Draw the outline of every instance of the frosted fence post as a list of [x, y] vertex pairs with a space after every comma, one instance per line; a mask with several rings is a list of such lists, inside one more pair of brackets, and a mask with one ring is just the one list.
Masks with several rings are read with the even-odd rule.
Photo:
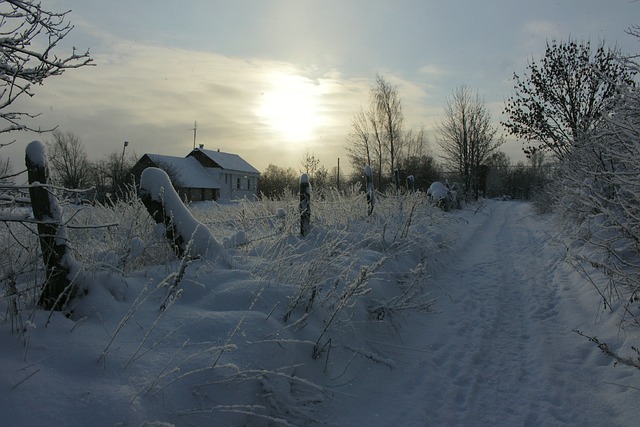
[[311, 199], [311, 187], [307, 173], [300, 176], [300, 200], [299, 204], [300, 218], [300, 232], [302, 236], [306, 236], [310, 230], [310, 221]]
[[[173, 211], [165, 206], [165, 193], [169, 193], [169, 197], [174, 199], [175, 205], [178, 205], [178, 200], [182, 206], [184, 206], [167, 176], [155, 168], [146, 168], [141, 175], [139, 197], [146, 208], [149, 214], [157, 224], [163, 224], [165, 228], [164, 233], [171, 246], [172, 249], [178, 258], [182, 258], [185, 254], [186, 249], [190, 236], [183, 236], [179, 231], [177, 225], [174, 220]], [[156, 188], [151, 184], [158, 184], [160, 189]]]
[[394, 181], [396, 189], [396, 194], [399, 195], [400, 189], [399, 171], [398, 169], [394, 169]]
[[139, 197], [150, 215], [162, 231], [169, 242], [172, 249], [178, 258], [204, 258], [210, 260], [218, 260], [230, 267], [236, 265], [208, 228], [194, 217], [183, 202], [173, 186], [167, 173], [161, 169], [153, 167], [148, 167], [142, 171], [139, 182]]
[[364, 170], [365, 175], [366, 179], [366, 193], [368, 209], [368, 215], [371, 215], [373, 211], [375, 203], [375, 195], [373, 181], [373, 176], [371, 168], [368, 164]]
[[71, 289], [69, 278], [70, 269], [68, 264], [72, 259], [67, 247], [64, 227], [60, 225], [61, 217], [60, 211], [56, 201], [45, 186], [48, 180], [48, 170], [44, 144], [39, 141], [34, 141], [27, 145], [25, 159], [28, 175], [29, 191], [34, 219], [38, 222], [37, 229], [44, 263], [46, 271], [46, 278], [37, 304], [48, 310], [61, 310], [69, 298]]
[[407, 183], [408, 191], [413, 194], [414, 192], [415, 194], [415, 179], [413, 175], [409, 175], [407, 178]]

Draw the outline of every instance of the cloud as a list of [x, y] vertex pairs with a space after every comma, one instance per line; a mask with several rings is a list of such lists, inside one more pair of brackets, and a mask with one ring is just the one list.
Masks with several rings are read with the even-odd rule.
[[[363, 79], [345, 79], [334, 69], [321, 74], [314, 70], [306, 70], [288, 63], [255, 58], [245, 59], [212, 53], [112, 40], [109, 50], [93, 54], [97, 66], [67, 71], [62, 76], [49, 78], [42, 87], [38, 87], [34, 98], [21, 100], [23, 110], [44, 113], [37, 121], [43, 127], [59, 125], [61, 129], [72, 132], [80, 137], [93, 158], [121, 149], [124, 139], [132, 142], [127, 150], [141, 154], [151, 152], [173, 155], [186, 155], [193, 145], [193, 122], [198, 121], [198, 142], [210, 147], [241, 154], [262, 171], [270, 162], [285, 166], [299, 164], [305, 149], [309, 149], [324, 161], [335, 161], [335, 157], [344, 157], [344, 145], [352, 116], [368, 98], [369, 82]], [[310, 95], [314, 110], [309, 113], [320, 117], [306, 140], [283, 142], [285, 136], [269, 120], [269, 115], [258, 115], [265, 94], [281, 91], [282, 102]], [[283, 116], [279, 127], [287, 126], [287, 117]], [[293, 127], [297, 116], [291, 115]]]
[[525, 22], [522, 28], [522, 33], [535, 37], [553, 37], [552, 35], [557, 33], [561, 28], [561, 24], [557, 22], [549, 20], [533, 20]]
[[434, 64], [425, 64], [425, 65], [421, 67], [418, 71], [419, 74], [431, 77], [432, 76], [442, 76], [446, 74], [444, 70], [438, 65]]

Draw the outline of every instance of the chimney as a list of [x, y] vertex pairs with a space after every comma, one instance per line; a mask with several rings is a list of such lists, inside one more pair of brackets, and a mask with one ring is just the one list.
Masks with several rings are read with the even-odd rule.
[[204, 148], [204, 144], [199, 144], [199, 148], [202, 149]]
[[220, 149], [218, 147], [217, 152], [220, 152]]

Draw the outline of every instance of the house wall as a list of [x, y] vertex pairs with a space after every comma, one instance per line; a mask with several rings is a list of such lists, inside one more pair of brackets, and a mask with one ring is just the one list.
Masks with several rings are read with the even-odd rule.
[[209, 201], [214, 201], [220, 199], [220, 193], [219, 189], [207, 188], [183, 188], [181, 187], [176, 189], [181, 200], [188, 203], [190, 202]]
[[257, 194], [257, 186], [259, 174], [243, 173], [222, 170], [220, 176], [220, 185], [221, 191], [220, 198], [230, 200], [246, 198], [253, 200]]

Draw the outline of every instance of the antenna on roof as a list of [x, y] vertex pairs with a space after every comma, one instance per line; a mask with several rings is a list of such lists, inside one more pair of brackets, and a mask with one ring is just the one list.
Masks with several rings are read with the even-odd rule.
[[197, 121], [194, 121], [194, 127], [192, 128], [193, 132], [193, 148], [195, 151], [196, 146], [196, 142], [197, 126]]

